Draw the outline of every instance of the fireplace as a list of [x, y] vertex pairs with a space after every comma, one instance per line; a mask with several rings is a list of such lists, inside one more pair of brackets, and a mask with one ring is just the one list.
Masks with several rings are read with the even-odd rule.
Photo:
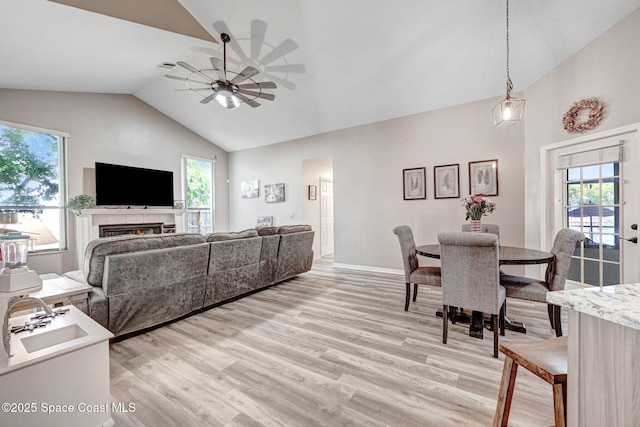
[[108, 237], [126, 234], [131, 235], [160, 234], [165, 232], [163, 225], [163, 223], [142, 223], [140, 224], [107, 224], [99, 225], [99, 237]]

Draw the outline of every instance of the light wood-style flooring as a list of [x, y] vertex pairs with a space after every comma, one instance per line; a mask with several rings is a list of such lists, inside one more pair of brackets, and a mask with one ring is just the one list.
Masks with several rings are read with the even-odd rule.
[[[420, 287], [417, 302], [404, 312], [404, 277], [333, 269], [332, 259], [315, 261], [312, 271], [253, 295], [111, 345], [111, 401], [135, 405], [135, 412], [112, 412], [116, 426], [403, 426], [490, 426], [493, 419], [504, 356], [492, 358], [492, 333], [486, 330], [484, 341], [469, 337], [463, 324], [450, 325], [448, 344], [442, 345], [442, 319], [434, 315], [441, 306], [440, 288]], [[525, 370], [519, 370], [510, 419], [510, 426], [547, 426], [553, 424], [552, 387]], [[503, 341], [526, 341], [552, 338], [545, 304], [508, 300], [508, 315], [527, 324], [528, 334], [507, 331]]]

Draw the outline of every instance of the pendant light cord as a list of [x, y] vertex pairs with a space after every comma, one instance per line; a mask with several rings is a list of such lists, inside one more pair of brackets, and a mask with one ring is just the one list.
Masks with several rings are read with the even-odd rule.
[[510, 78], [509, 61], [509, 52], [510, 54], [509, 45], [509, 0], [506, 0], [506, 72], [507, 76], [506, 87], [506, 98], [508, 99], [510, 98], [510, 94], [513, 88], [512, 82]]

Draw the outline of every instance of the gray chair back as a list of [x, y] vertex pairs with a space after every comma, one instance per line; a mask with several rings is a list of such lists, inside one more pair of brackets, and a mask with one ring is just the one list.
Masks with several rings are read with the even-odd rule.
[[575, 230], [565, 228], [558, 231], [555, 237], [553, 246], [551, 252], [554, 256], [554, 261], [549, 263], [545, 276], [545, 280], [551, 291], [563, 290], [565, 286], [566, 281], [573, 254], [577, 243], [584, 241], [584, 234]]
[[438, 234], [438, 239], [440, 243], [443, 305], [469, 308], [475, 310], [498, 315], [503, 302], [500, 296], [500, 281], [498, 243], [498, 236], [490, 233], [447, 232]]
[[[482, 223], [481, 225], [482, 229], [482, 232], [487, 233], [496, 234], [494, 235], [500, 236], [500, 229], [499, 225], [495, 224], [486, 224]], [[470, 232], [471, 230], [471, 224], [469, 223], [464, 223], [461, 227], [461, 231], [466, 232]]]
[[403, 261], [403, 265], [405, 276], [405, 282], [410, 283], [410, 276], [413, 271], [419, 267], [416, 250], [416, 246], [412, 229], [406, 225], [402, 225], [394, 228], [393, 233], [397, 235], [399, 240]]

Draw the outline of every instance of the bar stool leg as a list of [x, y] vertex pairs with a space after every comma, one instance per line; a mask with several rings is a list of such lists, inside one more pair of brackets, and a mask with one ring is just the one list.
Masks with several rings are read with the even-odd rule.
[[505, 361], [503, 369], [501, 383], [498, 396], [496, 412], [493, 424], [493, 427], [507, 427], [514, 387], [517, 373], [518, 365], [512, 358], [505, 356]]
[[566, 383], [559, 383], [553, 385], [554, 410], [555, 422], [555, 427], [565, 427], [566, 421]]

